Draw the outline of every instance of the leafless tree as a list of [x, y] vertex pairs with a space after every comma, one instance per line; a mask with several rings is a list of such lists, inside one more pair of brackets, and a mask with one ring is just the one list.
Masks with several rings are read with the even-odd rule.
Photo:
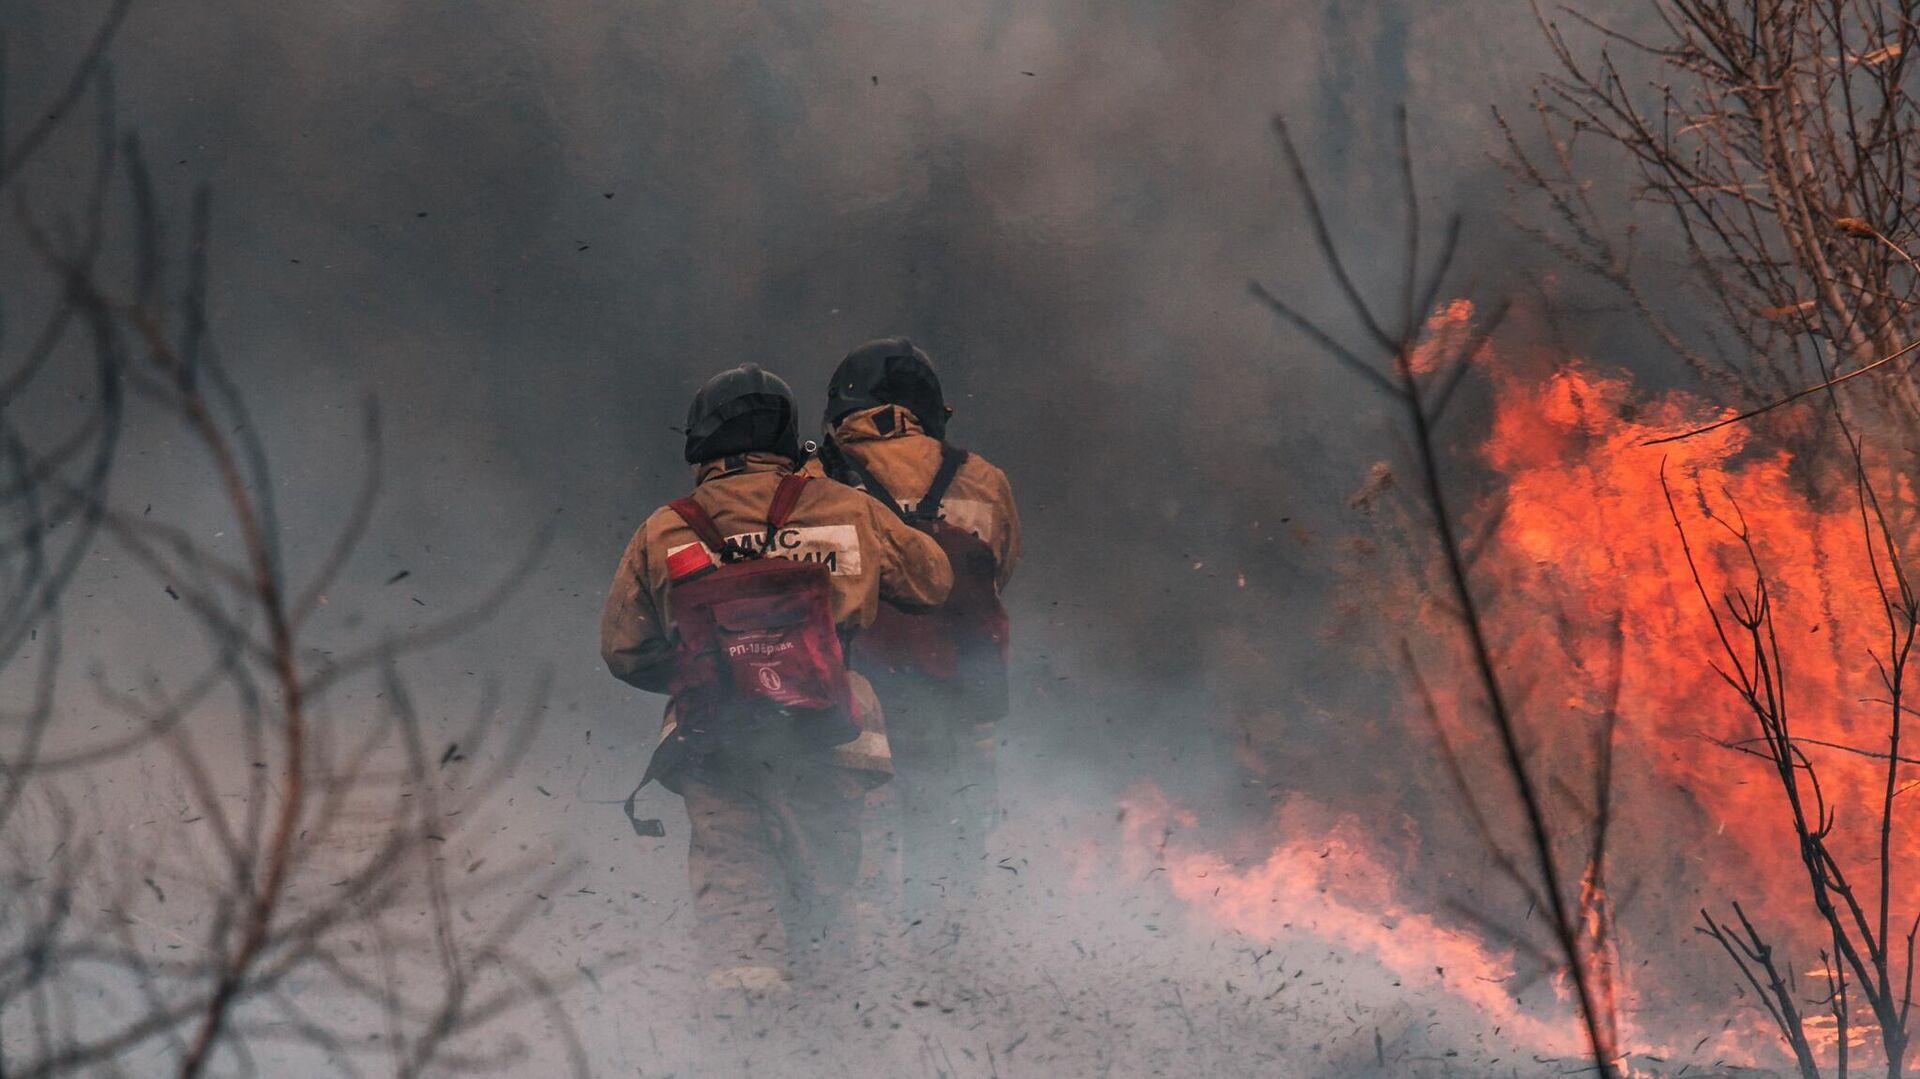
[[[1651, 33], [1632, 36], [1563, 9], [1564, 17], [1596, 38], [1590, 49], [1535, 9], [1558, 65], [1534, 98], [1535, 135], [1502, 119], [1510, 168], [1523, 190], [1545, 199], [1550, 223], [1533, 232], [1574, 265], [1611, 286], [1674, 356], [1718, 391], [1730, 414], [1679, 439], [1733, 423], [1750, 424], [1761, 442], [1791, 450], [1802, 491], [1815, 505], [1858, 506], [1858, 534], [1885, 624], [1885, 639], [1872, 655], [1886, 713], [1885, 747], [1843, 746], [1799, 735], [1786, 673], [1794, 663], [1851, 661], [1782, 651], [1768, 574], [1812, 575], [1829, 595], [1840, 588], [1832, 540], [1815, 535], [1816, 566], [1763, 566], [1745, 519], [1714, 517], [1751, 575], [1746, 587], [1720, 593], [1706, 581], [1678, 511], [1673, 519], [1726, 659], [1720, 672], [1757, 725], [1756, 737], [1733, 748], [1761, 757], [1778, 782], [1816, 910], [1830, 939], [1821, 997], [1805, 999], [1789, 964], [1737, 902], [1730, 922], [1703, 911], [1701, 931], [1723, 947], [1769, 1014], [1804, 1076], [1823, 1074], [1808, 1009], [1838, 1029], [1833, 1068], [1848, 1075], [1856, 1007], [1863, 1004], [1890, 1075], [1902, 1075], [1908, 1035], [1914, 926], [1894, 922], [1898, 793], [1912, 754], [1902, 752], [1905, 683], [1919, 613], [1902, 552], [1920, 522], [1903, 484], [1871, 480], [1874, 473], [1910, 473], [1920, 458], [1919, 269], [1909, 251], [1920, 231], [1920, 105], [1913, 93], [1917, 6], [1904, 0], [1648, 0]], [[1825, 785], [1810, 751], [1863, 753], [1885, 763], [1884, 780], [1870, 799]], [[1878, 867], [1848, 866], [1837, 849], [1836, 822], [1843, 817], [1878, 820]], [[1597, 181], [1624, 159], [1634, 179], [1625, 190]], [[1680, 272], [1650, 259], [1670, 240], [1685, 260]]]
[[[1778, 783], [1808, 880], [1810, 898], [1832, 943], [1821, 955], [1825, 995], [1803, 999], [1793, 971], [1737, 902], [1732, 905], [1737, 927], [1702, 910], [1700, 932], [1718, 942], [1756, 993], [1806, 1079], [1824, 1075], [1815, 1039], [1809, 1032], [1809, 1006], [1833, 1022], [1835, 1075], [1850, 1074], [1855, 998], [1863, 1003], [1890, 1077], [1903, 1076], [1908, 1048], [1915, 938], [1920, 931], [1920, 907], [1911, 920], [1893, 921], [1900, 862], [1893, 843], [1905, 821], [1896, 804], [1903, 788], [1903, 769], [1920, 761], [1903, 750], [1904, 720], [1914, 712], [1905, 689], [1920, 623], [1920, 602], [1863, 448], [1836, 399], [1831, 401], [1841, 433], [1853, 455], [1859, 531], [1886, 636], [1871, 656], [1884, 696], [1872, 701], [1885, 709], [1885, 751], [1800, 736], [1795, 725], [1796, 705], [1788, 691], [1789, 657], [1782, 647], [1769, 580], [1749, 525], [1734, 505], [1732, 520], [1713, 518], [1737, 547], [1750, 574], [1748, 586], [1713, 596], [1664, 476], [1668, 504], [1695, 586], [1712, 622], [1726, 662], [1715, 670], [1736, 693], [1756, 724], [1757, 736], [1729, 747], [1764, 759]], [[1870, 800], [1844, 788], [1832, 793], [1813, 754], [1828, 751], [1857, 754], [1882, 761], [1884, 781]], [[1872, 867], [1849, 865], [1836, 834], [1843, 815], [1864, 814], [1876, 822], [1877, 848]]]
[[[1, 321], [0, 420], [0, 572], [6, 597], [0, 608], [0, 671], [33, 680], [33, 692], [14, 695], [27, 704], [24, 713], [10, 718], [10, 742], [0, 763], [0, 830], [5, 828], [18, 804], [52, 713], [51, 695], [63, 656], [57, 601], [95, 541], [101, 524], [97, 498], [74, 497], [68, 491], [104, 491], [114, 462], [124, 421], [122, 363], [105, 325], [87, 322], [78, 306], [58, 294], [61, 282], [54, 280], [55, 298], [22, 348], [14, 345], [9, 325]], [[106, 52], [130, 5], [115, 3], [57, 98], [38, 110], [36, 123], [9, 141], [5, 124], [5, 68], [0, 66], [0, 195], [14, 195], [14, 182], [93, 91], [102, 139], [113, 127]], [[67, 410], [62, 423], [30, 429], [18, 419], [52, 377], [54, 361], [70, 337], [85, 337], [92, 361], [87, 382], [74, 396], [91, 406]], [[102, 218], [111, 176], [104, 149], [85, 196], [83, 208], [90, 222]], [[103, 237], [96, 227], [74, 242], [74, 262], [90, 269], [102, 256]], [[29, 673], [14, 666], [31, 643], [37, 653]]]
[[[1470, 365], [1503, 319], [1505, 307], [1497, 307], [1444, 355], [1427, 362], [1429, 316], [1448, 287], [1462, 224], [1457, 215], [1446, 222], [1439, 252], [1428, 262], [1404, 111], [1399, 124], [1405, 237], [1399, 293], [1391, 305], [1376, 304], [1356, 286], [1286, 124], [1274, 121], [1281, 148], [1302, 199], [1328, 275], [1362, 334], [1357, 345], [1344, 342], [1322, 324], [1255, 282], [1254, 296], [1322, 350], [1392, 401], [1411, 447], [1415, 509], [1427, 543], [1420, 557], [1438, 562], [1438, 601], [1456, 632], [1466, 701], [1474, 702], [1496, 748], [1490, 759], [1466, 759], [1450, 741], [1446, 722], [1408, 644], [1402, 652], [1423, 700], [1462, 805], [1496, 865], [1533, 908], [1546, 912], [1548, 943], [1532, 943], [1525, 931], [1497, 925], [1499, 933], [1569, 979], [1594, 1070], [1604, 1079], [1620, 1074], [1621, 1054], [1611, 970], [1611, 927], [1605, 878], [1612, 787], [1613, 707], [1607, 707], [1595, 735], [1596, 783], [1582, 810], [1577, 849], [1568, 850], [1549, 814], [1547, 790], [1562, 783], [1535, 758], [1541, 732], [1524, 714], [1525, 693], [1516, 690], [1503, 670], [1487, 604], [1489, 588], [1474, 578], [1472, 551], [1452, 504], [1438, 430]], [[1621, 653], [1616, 635], [1612, 687], [1617, 701]], [[1506, 791], [1489, 792], [1485, 775], [1509, 780]], [[1500, 823], [1516, 818], [1520, 821], [1517, 840]]]
[[[1910, 426], [1920, 417], [1920, 382], [1908, 357], [1920, 330], [1920, 272], [1906, 249], [1920, 229], [1915, 143], [1920, 114], [1912, 77], [1919, 7], [1904, 0], [1648, 0], [1658, 35], [1639, 39], [1566, 12], [1604, 42], [1590, 59], [1543, 13], [1539, 21], [1559, 65], [1535, 96], [1534, 111], [1544, 150], [1502, 118], [1512, 172], [1525, 188], [1544, 197], [1553, 223], [1534, 231], [1570, 262], [1614, 286], [1676, 357], [1748, 406], [1763, 405], [1885, 360], [1871, 380], [1873, 409], [1860, 409], [1856, 421], [1869, 436]], [[1675, 275], [1645, 256], [1649, 236], [1679, 238], [1693, 288], [1675, 291]], [[1637, 181], [1625, 192], [1594, 182], [1624, 158]]]
[[[499, 719], [499, 696], [489, 691], [467, 728], [436, 753], [402, 671], [402, 660], [491, 616], [543, 545], [464, 611], [426, 628], [328, 655], [307, 644], [310, 622], [346, 569], [376, 510], [383, 466], [377, 413], [368, 405], [360, 489], [318, 566], [296, 578], [285, 552], [266, 445], [207, 323], [212, 200], [199, 193], [177, 257], [137, 139], [118, 127], [108, 57], [130, 3], [116, 0], [65, 88], [16, 139], [0, 134], [0, 190], [10, 194], [18, 243], [44, 271], [46, 312], [17, 356], [8, 348], [0, 379], [0, 677], [6, 701], [25, 704], [0, 719], [0, 1076], [253, 1072], [282, 1059], [349, 1073], [509, 1070], [526, 1062], [496, 1021], [509, 1012], [544, 1008], [546, 1029], [576, 1075], [587, 1068], [549, 977], [511, 948], [545, 891], [532, 864], [450, 867], [448, 851], [535, 734], [539, 695], [517, 718]], [[90, 702], [65, 699], [63, 593], [86, 558], [111, 547], [178, 603], [180, 623], [153, 632], [200, 634], [205, 660], [183, 683], [146, 674], [136, 690], [97, 670]], [[217, 529], [184, 528], [136, 511], [140, 493], [115, 490], [120, 435], [134, 426], [178, 432], [201, 456], [225, 519]], [[82, 834], [67, 791], [134, 760], [163, 764], [185, 794], [177, 816], [143, 829], [137, 846]], [[78, 194], [41, 206], [20, 183], [91, 107], [92, 179]], [[92, 710], [131, 718], [130, 734], [48, 745], [54, 717]], [[507, 882], [530, 883], [527, 899], [476, 916], [468, 908]], [[378, 686], [378, 706], [349, 706], [337, 691], [356, 680]], [[232, 531], [238, 542], [213, 546], [200, 537]], [[70, 392], [75, 368], [85, 367], [86, 390]]]

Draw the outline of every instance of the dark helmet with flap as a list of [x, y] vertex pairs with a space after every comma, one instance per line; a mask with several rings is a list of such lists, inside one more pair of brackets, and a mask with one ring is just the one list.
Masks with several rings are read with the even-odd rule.
[[929, 436], [943, 439], [950, 410], [946, 407], [940, 382], [929, 355], [903, 336], [873, 340], [851, 351], [836, 368], [829, 387], [825, 423], [829, 430], [850, 413], [883, 405], [898, 405], [912, 413]]
[[685, 460], [694, 464], [752, 452], [772, 452], [798, 462], [802, 455], [798, 435], [797, 406], [789, 384], [751, 362], [715, 375], [696, 393], [687, 416]]

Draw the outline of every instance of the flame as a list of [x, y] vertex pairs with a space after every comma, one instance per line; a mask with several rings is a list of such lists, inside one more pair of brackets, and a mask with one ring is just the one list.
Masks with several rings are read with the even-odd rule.
[[[1475, 562], [1502, 670], [1533, 692], [1516, 694], [1541, 774], [1571, 778], [1576, 788], [1592, 774], [1594, 721], [1607, 710], [1614, 655], [1623, 656], [1617, 697], [1614, 878], [1638, 874], [1644, 895], [1635, 920], [1684, 942], [1703, 902], [1718, 915], [1738, 899], [1782, 958], [1784, 971], [1810, 966], [1832, 943], [1815, 913], [1779, 782], [1767, 761], [1742, 752], [1760, 732], [1743, 702], [1714, 670], [1729, 663], [1702, 599], [1754, 594], [1755, 576], [1737, 532], [1749, 536], [1776, 615], [1789, 713], [1836, 815], [1829, 845], [1858, 884], [1869, 918], [1877, 913], [1879, 812], [1887, 780], [1885, 760], [1831, 746], [1885, 754], [1889, 711], [1870, 656], [1888, 656], [1887, 617], [1850, 475], [1835, 475], [1832, 461], [1805, 460], [1737, 423], [1671, 444], [1648, 444], [1732, 414], [1687, 392], [1646, 393], [1626, 374], [1562, 355], [1496, 355], [1482, 344], [1469, 357], [1493, 390], [1484, 436], [1457, 464], [1482, 467], [1498, 495], [1469, 511], [1463, 535], [1484, 537]], [[1389, 855], [1369, 812], [1331, 816], [1295, 795], [1274, 816], [1263, 856], [1245, 864], [1170, 840], [1198, 821], [1145, 786], [1128, 797], [1128, 848], [1165, 866], [1167, 885], [1197, 912], [1231, 930], [1267, 937], [1306, 930], [1368, 955], [1410, 984], [1442, 992], [1476, 1009], [1516, 1043], [1557, 1055], [1581, 1052], [1577, 1027], [1558, 1008], [1537, 1015], [1514, 1000], [1515, 956], [1402, 886], [1418, 868]], [[1735, 1000], [1737, 970], [1707, 942], [1619, 960], [1632, 934], [1613, 922], [1604, 879], [1577, 864], [1578, 903], [1602, 995], [1621, 1007], [1624, 1044], [1644, 1050], [1661, 1041], [1748, 1062], [1779, 1040], [1752, 1000]], [[1428, 629], [1422, 658], [1445, 732], [1466, 761], [1486, 761], [1490, 734], [1467, 684], [1448, 684], [1459, 656], [1435, 654], [1457, 635], [1429, 586], [1403, 604]], [[1712, 963], [1722, 966], [1728, 999], [1697, 1030], [1663, 1026], [1662, 979]], [[1439, 308], [1408, 366], [1437, 379], [1472, 340], [1473, 305], [1459, 300]], [[1920, 830], [1896, 826], [1890, 853], [1895, 932], [1914, 917], [1906, 884], [1920, 876]], [[1913, 480], [1870, 461], [1900, 547], [1912, 532]], [[1387, 465], [1375, 465], [1353, 506], [1364, 513], [1400, 498]], [[1829, 1055], [1838, 1042], [1834, 1017], [1806, 1004], [1808, 1036]], [[1849, 1043], [1867, 1041], [1871, 1016], [1849, 1017]], [[1700, 585], [1684, 556], [1676, 517], [1693, 549]], [[1484, 795], [1489, 812], [1512, 814], [1498, 792]]]
[[1484, 343], [1470, 355], [1464, 354], [1474, 335], [1473, 319], [1476, 308], [1471, 300], [1456, 299], [1443, 306], [1430, 317], [1420, 340], [1408, 357], [1409, 368], [1417, 375], [1427, 375], [1455, 361], [1484, 362], [1487, 355]]
[[[1885, 753], [1886, 708], [1863, 700], [1880, 694], [1868, 655], [1886, 653], [1884, 612], [1864, 548], [1857, 505], [1822, 506], [1809, 492], [1818, 488], [1783, 450], [1749, 448], [1745, 429], [1732, 426], [1680, 443], [1649, 447], [1645, 442], [1686, 429], [1713, 413], [1680, 393], [1640, 404], [1628, 379], [1571, 362], [1536, 384], [1511, 376], [1498, 377], [1497, 412], [1482, 456], [1504, 479], [1505, 511], [1483, 573], [1502, 584], [1496, 617], [1515, 631], [1506, 654], [1551, 657], [1568, 672], [1569, 702], [1595, 708], [1613, 624], [1625, 635], [1627, 655], [1620, 700], [1620, 743], [1697, 803], [1715, 827], [1697, 860], [1726, 893], [1782, 910], [1807, 908], [1806, 880], [1779, 785], [1765, 761], [1737, 752], [1760, 734], [1755, 719], [1714, 670], [1728, 664], [1687, 565], [1660, 480], [1663, 468], [1710, 598], [1753, 591], [1753, 574], [1731, 529], [1748, 530], [1774, 605], [1787, 677], [1785, 694], [1796, 735], [1817, 764], [1830, 803], [1840, 808], [1833, 844], [1855, 874], [1873, 872], [1885, 764], [1868, 756], [1817, 746], [1815, 741]], [[1895, 879], [1920, 870], [1920, 833], [1896, 833]], [[1902, 476], [1893, 498], [1910, 503], [1912, 485]]]
[[1334, 815], [1296, 795], [1275, 811], [1274, 831], [1284, 837], [1256, 864], [1238, 866], [1213, 851], [1187, 849], [1174, 838], [1198, 827], [1196, 815], [1171, 803], [1156, 786], [1142, 782], [1123, 801], [1126, 848], [1139, 860], [1151, 854], [1175, 895], [1222, 927], [1265, 941], [1310, 934], [1372, 958], [1410, 989], [1445, 992], [1475, 1009], [1502, 1037], [1545, 1053], [1568, 1056], [1582, 1051], [1578, 1032], [1561, 1018], [1543, 1020], [1525, 1011], [1512, 993], [1517, 978], [1512, 950], [1491, 947], [1477, 935], [1403, 903], [1397, 883], [1407, 869], [1388, 864], [1356, 815]]
[[[1832, 461], [1797, 459], [1776, 440], [1763, 443], [1745, 425], [1732, 425], [1677, 442], [1648, 444], [1732, 414], [1684, 393], [1644, 394], [1628, 376], [1575, 359], [1548, 357], [1545, 362], [1488, 364], [1494, 391], [1494, 418], [1478, 457], [1500, 480], [1499, 522], [1480, 565], [1482, 580], [1499, 583], [1493, 618], [1508, 634], [1502, 655], [1534, 658], [1534, 674], [1564, 686], [1564, 696], [1531, 709], [1533, 724], [1550, 723], [1556, 705], [1591, 716], [1602, 710], [1613, 632], [1625, 637], [1616, 740], [1626, 760], [1622, 794], [1665, 788], [1693, 804], [1699, 825], [1682, 831], [1675, 820], [1659, 822], [1669, 846], [1686, 850], [1690, 881], [1669, 881], [1666, 915], [1675, 922], [1695, 916], [1685, 882], [1723, 909], [1734, 899], [1760, 914], [1760, 929], [1789, 962], [1820, 956], [1832, 940], [1816, 920], [1785, 798], [1768, 762], [1742, 752], [1761, 732], [1739, 695], [1714, 672], [1729, 663], [1699, 591], [1718, 604], [1756, 591], [1756, 574], [1738, 534], [1747, 535], [1775, 610], [1790, 721], [1836, 814], [1829, 844], [1858, 886], [1862, 906], [1876, 911], [1880, 808], [1887, 776], [1885, 761], [1834, 747], [1885, 753], [1889, 713], [1869, 655], [1888, 656], [1887, 619], [1851, 476], [1834, 476]], [[1920, 867], [1920, 833], [1896, 829], [1891, 851], [1894, 903]], [[1913, 505], [1911, 479], [1868, 461], [1882, 498], [1895, 508]], [[1835, 1042], [1832, 1016], [1808, 1015], [1809, 1035], [1830, 1048]], [[1582, 752], [1561, 747], [1555, 760], [1578, 773]], [[1683, 528], [1702, 579], [1697, 586], [1680, 541]]]

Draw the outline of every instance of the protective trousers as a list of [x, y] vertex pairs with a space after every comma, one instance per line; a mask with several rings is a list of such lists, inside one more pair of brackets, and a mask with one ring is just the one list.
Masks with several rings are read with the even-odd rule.
[[695, 899], [697, 937], [710, 972], [710, 985], [754, 987], [791, 975], [809, 979], [830, 978], [852, 952], [845, 897], [857, 878], [860, 854], [860, 816], [865, 785], [853, 773], [832, 763], [828, 751], [775, 737], [724, 749], [690, 766], [679, 783], [690, 823], [690, 876]]
[[953, 692], [944, 686], [915, 679], [874, 680], [886, 714], [894, 768], [892, 797], [898, 830], [902, 898], [910, 918], [957, 909], [972, 899], [986, 870], [986, 838], [998, 817], [993, 723], [969, 723]]

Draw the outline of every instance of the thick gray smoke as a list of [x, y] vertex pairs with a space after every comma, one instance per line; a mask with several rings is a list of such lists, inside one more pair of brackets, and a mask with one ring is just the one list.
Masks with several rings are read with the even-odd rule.
[[[457, 724], [488, 679], [521, 688], [552, 672], [548, 720], [483, 842], [581, 860], [581, 873], [533, 925], [534, 949], [579, 980], [567, 994], [599, 1074], [1377, 1074], [1377, 1060], [1508, 1056], [1493, 1029], [1438, 1031], [1393, 977], [1331, 947], [1253, 962], [1271, 943], [1192, 921], [1152, 876], [1116, 878], [1119, 799], [1144, 779], [1227, 835], [1297, 790], [1331, 806], [1380, 804], [1381, 760], [1406, 749], [1375, 671], [1360, 677], [1324, 639], [1350, 506], [1387, 428], [1378, 400], [1248, 298], [1247, 279], [1335, 311], [1267, 123], [1283, 111], [1305, 145], [1366, 285], [1391, 287], [1399, 256], [1391, 110], [1410, 104], [1428, 209], [1475, 213], [1464, 261], [1484, 283], [1528, 272], [1498, 233], [1504, 198], [1486, 104], [1520, 102], [1546, 55], [1526, 9], [1509, 3], [826, 3], [490, 2], [155, 0], [138, 7], [115, 54], [124, 121], [141, 131], [169, 206], [204, 182], [214, 189], [214, 324], [282, 475], [293, 560], [316, 560], [358, 468], [358, 399], [376, 394], [390, 430], [389, 484], [373, 541], [329, 604], [341, 637], [409, 623], [499, 577], [556, 513], [558, 537], [504, 616], [417, 665], [433, 717]], [[655, 788], [641, 809], [668, 822], [667, 840], [636, 840], [614, 804], [636, 779], [661, 703], [607, 678], [595, 651], [599, 598], [625, 538], [652, 508], [688, 486], [676, 430], [691, 392], [711, 371], [752, 359], [792, 380], [813, 416], [827, 371], [850, 345], [899, 332], [933, 352], [957, 408], [952, 437], [1005, 467], [1025, 514], [1027, 561], [1012, 589], [1020, 703], [1000, 747], [1009, 820], [995, 844], [1008, 867], [992, 940], [890, 930], [891, 995], [845, 1004], [841, 1028], [757, 1014], [721, 1030], [692, 1028], [678, 1002], [688, 904], [679, 803]], [[7, 6], [16, 101], [41, 97], [98, 16], [92, 2]], [[108, 664], [159, 665], [147, 649], [169, 614], [163, 598], [117, 595], [105, 569], [75, 609]], [[213, 503], [195, 462], [161, 446], [131, 460], [122, 487], [186, 525]]]

